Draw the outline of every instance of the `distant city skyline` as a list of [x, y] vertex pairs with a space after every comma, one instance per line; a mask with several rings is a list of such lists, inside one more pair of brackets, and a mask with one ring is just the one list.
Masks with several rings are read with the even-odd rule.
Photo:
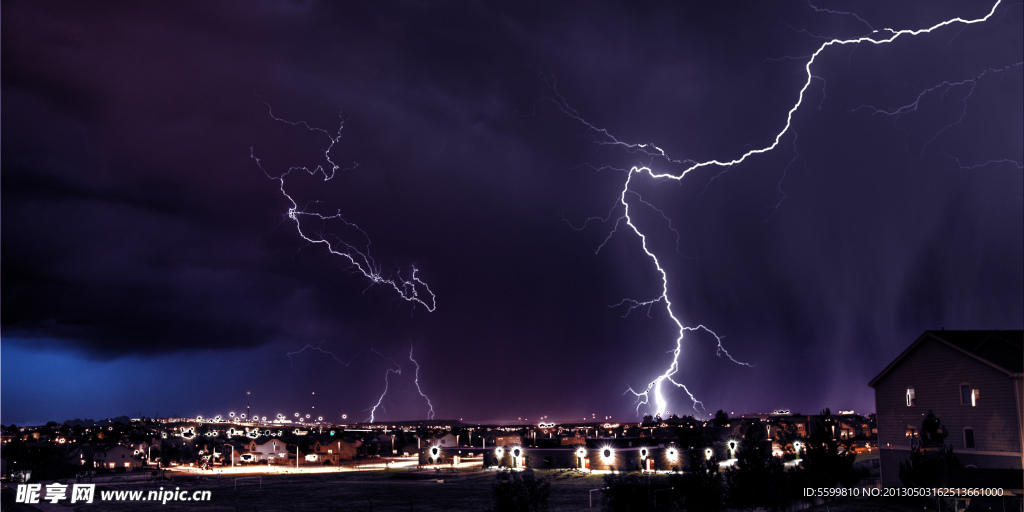
[[253, 412], [366, 420], [613, 417], [620, 421], [657, 413], [708, 417], [716, 412], [874, 410], [870, 380], [927, 329], [1024, 329], [1024, 20], [1022, 3], [949, 1], [892, 5], [792, 2], [767, 5], [621, 5], [614, 2], [498, 5], [351, 5], [294, 2], [53, 6], [10, 2], [2, 4], [2, 150], [0, 294], [0, 423], [18, 424], [131, 414], [238, 414], [249, 399]]

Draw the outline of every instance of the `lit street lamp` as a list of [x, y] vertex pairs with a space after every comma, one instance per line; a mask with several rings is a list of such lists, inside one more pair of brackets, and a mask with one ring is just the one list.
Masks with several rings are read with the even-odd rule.
[[299, 446], [294, 444], [286, 444], [286, 446], [294, 446], [296, 449], [296, 468], [298, 471], [299, 467]]
[[233, 445], [229, 444], [226, 445], [232, 449], [231, 456], [231, 463], [232, 471], [234, 468], [234, 464], [233, 449], [234, 451]]

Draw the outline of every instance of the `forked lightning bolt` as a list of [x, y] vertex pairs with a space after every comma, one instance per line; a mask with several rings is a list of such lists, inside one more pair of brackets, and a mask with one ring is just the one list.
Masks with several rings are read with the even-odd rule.
[[[345, 121], [340, 121], [337, 133], [333, 135], [325, 129], [313, 127], [304, 121], [291, 121], [275, 116], [269, 104], [264, 102], [272, 119], [293, 126], [302, 127], [313, 133], [322, 135], [328, 140], [323, 154], [328, 166], [319, 165], [312, 169], [304, 166], [292, 167], [276, 175], [263, 167], [253, 148], [250, 149], [250, 156], [268, 178], [278, 181], [281, 193], [291, 205], [287, 211], [287, 217], [294, 222], [299, 235], [310, 244], [322, 244], [332, 254], [342, 258], [369, 280], [371, 286], [377, 284], [391, 287], [404, 300], [422, 305], [429, 311], [434, 311], [436, 304], [435, 297], [429, 286], [417, 276], [418, 270], [413, 266], [408, 277], [396, 276], [385, 276], [380, 266], [374, 261], [369, 252], [370, 241], [366, 233], [356, 224], [347, 220], [340, 211], [327, 215], [304, 208], [300, 208], [297, 202], [286, 190], [286, 177], [294, 171], [303, 171], [311, 175], [322, 174], [324, 182], [331, 180], [341, 167], [331, 159], [330, 152], [340, 140]], [[303, 219], [315, 222], [332, 221], [342, 222], [347, 228], [359, 233], [365, 240], [353, 241], [315, 229], [304, 229]]]
[[[676, 315], [671, 303], [668, 276], [657, 256], [649, 247], [647, 235], [635, 224], [631, 215], [631, 199], [635, 197], [642, 204], [649, 205], [631, 187], [634, 177], [644, 174], [655, 180], [682, 180], [691, 172], [706, 168], [715, 169], [720, 174], [754, 156], [773, 151], [791, 129], [793, 117], [803, 104], [804, 97], [815, 77], [812, 70], [819, 56], [830, 47], [861, 44], [885, 45], [898, 39], [926, 34], [948, 26], [963, 26], [985, 22], [993, 16], [1000, 4], [999, 0], [984, 17], [969, 20], [958, 17], [946, 20], [926, 28], [897, 30], [890, 28], [875, 30], [863, 19], [852, 13], [821, 9], [810, 4], [816, 11], [852, 16], [865, 25], [872, 32], [865, 36], [846, 39], [827, 39], [809, 57], [805, 65], [806, 79], [798, 92], [796, 101], [788, 111], [782, 127], [769, 145], [748, 151], [730, 159], [714, 159], [700, 162], [670, 158], [665, 151], [655, 145], [625, 142], [617, 138], [608, 130], [591, 124], [559, 94], [554, 81], [548, 81], [549, 88], [554, 92], [554, 98], [544, 98], [551, 101], [565, 114], [582, 124], [592, 134], [597, 144], [617, 146], [629, 151], [665, 161], [682, 170], [675, 172], [657, 172], [649, 166], [634, 166], [627, 173], [613, 213], [621, 207], [622, 215], [616, 219], [609, 236], [615, 234], [621, 225], [625, 225], [639, 238], [641, 247], [661, 277], [661, 287], [659, 295], [647, 300], [626, 300], [618, 305], [631, 309], [661, 305], [678, 330], [672, 359], [667, 368], [639, 392], [630, 387], [625, 393], [633, 393], [637, 400], [637, 411], [654, 400], [652, 414], [665, 414], [671, 411], [663, 389], [666, 382], [684, 391], [692, 402], [694, 410], [699, 413], [697, 406], [702, 404], [677, 377], [683, 340], [687, 332], [699, 330], [707, 332], [717, 341], [717, 355], [723, 354], [735, 363], [750, 366], [733, 358], [725, 349], [719, 336], [703, 325], [693, 327], [685, 326]], [[875, 112], [893, 117], [917, 107], [917, 101], [898, 109]], [[610, 221], [612, 214], [605, 218], [593, 218], [588, 220]], [[946, 83], [941, 86], [950, 87], [965, 83]], [[985, 73], [970, 81], [972, 87]], [[922, 96], [936, 88], [921, 92]], [[987, 163], [999, 162], [1003, 160], [994, 160]]]

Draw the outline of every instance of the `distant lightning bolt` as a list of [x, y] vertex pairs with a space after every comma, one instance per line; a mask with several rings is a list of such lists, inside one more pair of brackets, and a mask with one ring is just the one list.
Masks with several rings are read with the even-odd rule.
[[416, 368], [415, 373], [415, 377], [414, 381], [418, 392], [426, 401], [429, 407], [427, 419], [434, 419], [434, 410], [431, 401], [427, 395], [423, 392], [420, 386], [419, 380], [419, 374], [420, 366], [418, 362], [413, 358], [413, 347], [410, 346], [409, 359], [411, 361], [415, 364]]
[[[272, 119], [289, 125], [302, 127], [311, 132], [323, 135], [328, 141], [323, 153], [329, 167], [319, 165], [312, 169], [304, 166], [292, 167], [278, 175], [273, 174], [263, 167], [253, 148], [250, 149], [250, 156], [269, 179], [278, 180], [281, 194], [292, 204], [287, 211], [287, 217], [294, 222], [299, 235], [310, 244], [322, 244], [332, 254], [342, 258], [369, 280], [371, 286], [375, 284], [389, 286], [404, 300], [422, 305], [429, 311], [434, 311], [436, 304], [435, 296], [427, 284], [417, 277], [418, 269], [413, 266], [408, 277], [385, 277], [380, 267], [371, 257], [369, 251], [370, 241], [368, 235], [356, 224], [346, 219], [340, 211], [327, 215], [299, 207], [297, 202], [286, 190], [286, 177], [294, 171], [301, 170], [311, 175], [322, 174], [324, 181], [330, 181], [341, 167], [330, 158], [330, 150], [339, 142], [345, 121], [340, 121], [337, 133], [333, 135], [325, 129], [313, 127], [304, 121], [291, 121], [275, 116], [269, 104], [264, 102]], [[333, 235], [326, 235], [317, 229], [304, 229], [303, 219], [314, 219], [319, 222], [328, 221], [337, 221], [342, 223], [348, 228], [358, 232], [365, 240], [365, 244], [348, 241]], [[355, 163], [353, 169], [359, 164]]]
[[391, 358], [385, 356], [375, 349], [370, 350], [385, 359], [391, 361], [395, 368], [388, 368], [385, 373], [385, 387], [376, 404], [370, 409], [370, 416], [368, 420], [369, 423], [375, 423], [375, 416], [377, 408], [384, 410], [383, 401], [388, 391], [389, 385], [389, 376], [393, 373], [397, 375], [401, 375], [401, 367]]
[[[377, 402], [370, 411], [369, 423], [375, 422], [375, 416], [377, 408], [384, 410], [383, 401], [389, 390], [389, 378], [391, 374], [402, 375], [402, 370], [399, 364], [393, 359], [384, 355], [375, 349], [370, 350], [382, 358], [391, 362], [394, 367], [386, 369], [385, 376], [385, 388]], [[433, 419], [435, 413], [430, 399], [423, 391], [419, 382], [419, 375], [420, 365], [413, 357], [413, 348], [411, 346], [408, 359], [415, 364], [414, 383], [419, 394], [424, 398], [427, 403], [429, 408], [428, 419]]]
[[723, 160], [714, 159], [700, 162], [670, 158], [664, 150], [652, 144], [629, 143], [616, 138], [611, 132], [590, 123], [558, 93], [555, 82], [542, 76], [555, 96], [544, 99], [555, 104], [563, 113], [581, 123], [593, 135], [595, 143], [620, 147], [627, 151], [665, 160], [672, 164], [686, 166], [681, 172], [657, 172], [648, 166], [634, 166], [627, 172], [617, 204], [607, 218], [589, 218], [609, 223], [613, 213], [621, 208], [622, 213], [615, 221], [609, 237], [625, 224], [639, 239], [641, 247], [661, 277], [661, 287], [659, 295], [647, 300], [627, 300], [619, 303], [632, 309], [662, 305], [677, 329], [677, 336], [672, 360], [667, 369], [640, 391], [628, 388], [626, 392], [636, 396], [638, 414], [641, 407], [654, 401], [654, 413], [661, 414], [669, 412], [668, 402], [663, 394], [663, 385], [667, 382], [684, 391], [692, 401], [694, 410], [699, 413], [697, 406], [702, 404], [685, 385], [676, 379], [684, 336], [689, 331], [701, 330], [710, 334], [717, 342], [717, 355], [724, 355], [734, 363], [750, 366], [733, 358], [723, 346], [722, 338], [705, 326], [687, 327], [676, 316], [670, 297], [668, 276], [657, 257], [648, 246], [647, 236], [634, 222], [630, 214], [631, 205], [628, 197], [637, 194], [629, 188], [635, 176], [645, 174], [655, 180], [667, 179], [680, 181], [690, 173], [705, 168], [718, 168], [720, 174], [754, 156], [773, 151], [790, 130], [794, 114], [802, 106], [805, 95], [815, 77], [811, 70], [820, 54], [830, 47], [850, 45], [855, 48], [862, 44], [885, 45], [905, 36], [915, 36], [932, 32], [941, 28], [958, 24], [968, 25], [985, 22], [993, 16], [1002, 0], [998, 0], [987, 14], [980, 18], [968, 20], [958, 17], [946, 20], [927, 28], [914, 30], [874, 29], [865, 20], [854, 14], [817, 8], [809, 3], [816, 11], [853, 16], [871, 30], [870, 35], [846, 39], [830, 39], [822, 43], [805, 63], [806, 80], [797, 95], [797, 100], [787, 112], [784, 125], [768, 146], [750, 150], [735, 158]]
[[332, 352], [325, 350], [320, 346], [314, 346], [307, 343], [303, 348], [297, 351], [286, 353], [292, 367], [294, 369], [292, 358], [292, 356], [300, 354], [308, 350], [320, 352], [320, 353], [331, 356], [336, 362], [346, 367], [350, 366], [350, 363], [342, 361]]

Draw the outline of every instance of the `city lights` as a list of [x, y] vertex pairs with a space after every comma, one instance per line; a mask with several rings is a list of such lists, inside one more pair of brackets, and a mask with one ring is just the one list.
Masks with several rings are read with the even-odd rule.
[[674, 447], [669, 447], [666, 451], [666, 458], [669, 463], [676, 463], [678, 460], [678, 450]]

